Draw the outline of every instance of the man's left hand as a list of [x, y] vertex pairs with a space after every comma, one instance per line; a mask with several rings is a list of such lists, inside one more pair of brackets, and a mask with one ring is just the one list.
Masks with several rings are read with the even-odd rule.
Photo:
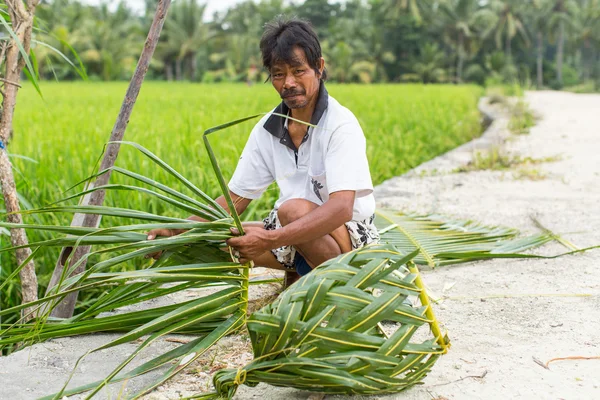
[[[231, 238], [226, 241], [227, 245], [228, 245], [238, 252], [240, 264], [246, 263], [257, 258], [267, 251], [272, 250], [274, 242], [272, 236], [272, 231], [268, 231], [260, 227], [244, 227], [245, 233], [244, 235]], [[231, 232], [235, 235], [239, 235], [239, 231], [235, 228], [231, 228]]]

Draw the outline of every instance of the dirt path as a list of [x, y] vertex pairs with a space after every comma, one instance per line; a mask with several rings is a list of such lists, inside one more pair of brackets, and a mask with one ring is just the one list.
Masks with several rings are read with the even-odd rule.
[[[435, 307], [440, 319], [445, 323], [452, 341], [451, 351], [435, 367], [423, 386], [396, 397], [406, 399], [456, 398], [591, 399], [600, 399], [600, 360], [555, 362], [548, 371], [536, 364], [531, 357], [546, 361], [556, 357], [575, 356], [600, 356], [600, 251], [552, 260], [496, 260], [444, 268], [425, 273], [425, 282], [439, 294], [447, 284], [455, 284], [446, 294], [453, 298]], [[531, 92], [526, 96], [531, 108], [542, 118], [528, 135], [514, 136], [504, 145], [511, 153], [539, 159], [560, 155], [559, 161], [528, 167], [531, 171], [483, 171], [418, 178], [397, 178], [384, 183], [378, 190], [377, 200], [393, 208], [432, 213], [436, 212], [519, 228], [526, 232], [537, 231], [529, 217], [534, 214], [545, 226], [581, 247], [600, 244], [600, 96], [550, 92]], [[559, 245], [547, 245], [540, 250], [540, 254], [556, 254], [565, 250]], [[470, 378], [450, 383], [466, 376], [480, 376], [485, 373], [484, 379]], [[535, 181], [518, 176], [547, 177]], [[410, 195], [393, 196], [396, 189]]]
[[[600, 360], [557, 361], [545, 369], [534, 362], [533, 357], [545, 362], [555, 357], [576, 356], [600, 356], [600, 250], [590, 253], [545, 260], [495, 260], [424, 271], [424, 280], [432, 291], [450, 297], [434, 307], [448, 331], [452, 342], [450, 353], [440, 359], [422, 385], [397, 395], [379, 397], [383, 399], [423, 400], [467, 399], [600, 399]], [[528, 135], [512, 136], [503, 146], [514, 154], [539, 159], [560, 155], [560, 160], [506, 171], [477, 171], [459, 174], [448, 172], [471, 157], [470, 144], [426, 164], [416, 172], [386, 181], [375, 190], [380, 206], [422, 213], [441, 213], [491, 224], [503, 224], [530, 233], [538, 231], [528, 217], [533, 214], [547, 227], [581, 247], [600, 244], [600, 95], [579, 95], [555, 92], [533, 92], [526, 95], [531, 108], [543, 118]], [[94, 335], [81, 338], [67, 338], [48, 342], [0, 359], [0, 399], [30, 399], [60, 388], [71, 371], [74, 361], [89, 348], [109, 340], [110, 335]], [[210, 374], [218, 367], [213, 361], [227, 357], [232, 365], [249, 362], [248, 340], [240, 335], [224, 339], [207, 357], [212, 363], [202, 361], [145, 398], [150, 399], [174, 399], [208, 389]], [[75, 374], [74, 383], [82, 383], [103, 377], [116, 365], [122, 355], [133, 351], [133, 345], [127, 344], [94, 356]], [[240, 387], [235, 399], [317, 399], [310, 392], [278, 388], [261, 384], [255, 388]], [[492, 125], [494, 136], [478, 142], [488, 146], [506, 134], [506, 120], [499, 120]], [[550, 255], [565, 251], [561, 245], [551, 243], [538, 250], [540, 254]], [[156, 351], [173, 344], [156, 342]], [[325, 400], [349, 398], [326, 395]], [[128, 389], [141, 387], [143, 381]]]

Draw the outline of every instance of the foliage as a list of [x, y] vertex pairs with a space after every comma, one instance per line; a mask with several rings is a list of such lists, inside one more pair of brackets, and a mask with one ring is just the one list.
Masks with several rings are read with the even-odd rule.
[[469, 65], [465, 71], [464, 77], [466, 81], [473, 82], [483, 86], [485, 82], [486, 73], [482, 66], [478, 64]]
[[416, 81], [427, 83], [437, 83], [445, 81], [446, 77], [443, 67], [445, 63], [445, 54], [440, 50], [438, 45], [434, 43], [435, 44], [425, 44], [422, 51], [420, 58], [411, 62], [413, 74], [408, 75], [417, 77]]
[[[480, 2], [473, 0], [350, 0], [339, 2], [328, 0], [308, 0], [290, 3], [279, 0], [241, 1], [224, 12], [209, 16], [205, 15], [205, 5], [197, 0], [186, 0], [172, 3], [150, 73], [153, 78], [171, 80], [260, 82], [265, 76], [257, 71], [261, 67], [258, 43], [264, 24], [280, 14], [295, 15], [310, 20], [319, 34], [331, 79], [340, 82], [385, 82], [406, 79], [431, 79], [430, 73], [415, 75], [415, 68], [409, 60], [418, 60], [423, 54], [426, 45], [436, 45], [447, 61], [440, 67], [446, 77], [480, 84], [490, 77], [505, 83], [527, 85], [537, 73], [538, 58], [542, 57], [544, 66], [540, 80], [546, 86], [561, 87], [600, 79], [600, 70], [594, 67], [600, 58], [600, 7], [597, 0], [495, 0]], [[113, 12], [104, 5], [95, 7], [72, 0], [54, 0], [40, 6], [39, 15], [45, 22], [44, 31], [70, 43], [81, 56], [92, 77], [105, 80], [126, 79], [131, 75], [132, 61], [140, 51], [157, 2], [147, 0], [144, 15], [137, 15], [122, 1]], [[76, 73], [60, 66], [60, 59], [41, 48], [36, 48], [36, 56], [40, 61], [42, 77], [77, 78]], [[577, 73], [564, 82], [556, 65], [574, 69]], [[463, 70], [466, 64], [485, 66], [485, 78], [480, 71], [466, 75]], [[500, 53], [504, 57], [500, 66], [494, 61]], [[68, 50], [61, 49], [74, 61]]]
[[518, 100], [516, 103], [510, 106], [510, 114], [511, 116], [509, 122], [508, 127], [512, 133], [517, 134], [525, 134], [529, 133], [529, 128], [535, 125], [536, 117], [523, 100]]

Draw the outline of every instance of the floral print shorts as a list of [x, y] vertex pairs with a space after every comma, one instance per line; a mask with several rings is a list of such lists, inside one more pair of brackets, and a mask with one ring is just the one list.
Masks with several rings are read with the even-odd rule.
[[[350, 236], [353, 249], [357, 249], [370, 244], [379, 242], [380, 237], [377, 229], [374, 223], [375, 215], [361, 221], [357, 221], [353, 220], [346, 223], [345, 224]], [[279, 262], [287, 269], [295, 271], [294, 260], [296, 256], [296, 250], [294, 246], [285, 246], [271, 250]], [[273, 209], [263, 221], [265, 230], [273, 230], [282, 228], [278, 218], [277, 210]]]

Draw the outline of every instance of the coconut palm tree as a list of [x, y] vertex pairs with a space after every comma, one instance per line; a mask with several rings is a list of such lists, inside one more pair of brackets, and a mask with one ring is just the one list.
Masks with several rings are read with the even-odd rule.
[[80, 56], [91, 72], [98, 74], [103, 80], [125, 79], [134, 70], [137, 57], [143, 45], [141, 27], [139, 21], [133, 17], [132, 11], [127, 7], [125, 3], [121, 2], [115, 11], [111, 12], [107, 4], [103, 4], [97, 8], [93, 8], [93, 17], [84, 19], [80, 29], [72, 40], [72, 46], [80, 50]]
[[585, 0], [576, 7], [573, 8], [573, 14], [571, 20], [572, 39], [576, 46], [581, 46], [583, 63], [583, 80], [588, 81], [591, 76], [595, 57], [594, 50], [600, 43], [600, 1], [596, 0]]
[[562, 88], [563, 80], [562, 76], [564, 53], [564, 45], [566, 37], [566, 28], [569, 23], [570, 25], [570, 17], [575, 11], [577, 7], [577, 3], [572, 0], [553, 0], [553, 11], [550, 20], [550, 26], [551, 32], [558, 32], [555, 37], [556, 45], [556, 78], [558, 86]]
[[423, 21], [423, 15], [427, 16], [431, 15], [431, 9], [434, 2], [430, 0], [386, 0], [385, 8], [387, 11], [390, 18], [398, 18], [399, 14], [407, 13], [411, 15], [420, 25]]
[[550, 25], [550, 21], [553, 11], [553, 0], [535, 0], [531, 3], [533, 7], [529, 8], [527, 14], [527, 19], [529, 27], [536, 39], [536, 68], [537, 86], [539, 90], [543, 87], [543, 69], [544, 47], [544, 38], [548, 33]]
[[417, 75], [419, 80], [424, 83], [435, 83], [444, 81], [445, 77], [445, 71], [443, 67], [445, 62], [445, 55], [443, 51], [441, 51], [437, 43], [428, 43], [423, 46], [421, 54], [419, 58], [414, 60], [410, 63], [412, 67], [412, 71]]
[[441, 23], [444, 31], [446, 31], [446, 36], [456, 49], [457, 55], [456, 82], [462, 82], [463, 68], [466, 56], [475, 52], [477, 48], [477, 42], [483, 30], [484, 25], [490, 25], [490, 21], [494, 21], [495, 17], [493, 13], [487, 8], [482, 8], [477, 0], [449, 0], [440, 3], [439, 7], [441, 12]]
[[504, 45], [505, 53], [509, 62], [512, 62], [512, 40], [519, 34], [527, 45], [529, 38], [524, 23], [522, 1], [512, 0], [494, 0], [490, 5], [491, 10], [498, 16], [496, 24], [492, 28], [494, 35], [496, 44], [500, 49], [502, 46], [502, 38], [504, 35]]
[[[204, 23], [204, 15], [206, 8], [206, 4], [201, 4], [196, 0], [182, 0], [173, 3], [169, 11], [169, 16], [166, 20], [164, 27], [164, 36], [166, 43], [161, 46], [161, 53], [165, 59], [165, 68], [171, 68], [171, 63], [174, 63], [176, 80], [183, 80], [187, 68], [189, 78], [194, 81], [197, 77], [197, 72], [198, 68], [196, 56], [199, 48], [205, 44], [213, 35], [208, 25]], [[174, 59], [170, 58], [174, 55]]]
[[85, 70], [77, 53], [72, 46], [73, 41], [77, 41], [81, 26], [86, 19], [91, 19], [92, 8], [70, 0], [59, 0], [49, 3], [43, 3], [38, 7], [36, 15], [36, 27], [33, 32], [32, 49], [38, 62], [38, 72], [40, 76], [45, 77], [53, 76], [57, 79], [71, 78], [78, 74], [85, 78]]

